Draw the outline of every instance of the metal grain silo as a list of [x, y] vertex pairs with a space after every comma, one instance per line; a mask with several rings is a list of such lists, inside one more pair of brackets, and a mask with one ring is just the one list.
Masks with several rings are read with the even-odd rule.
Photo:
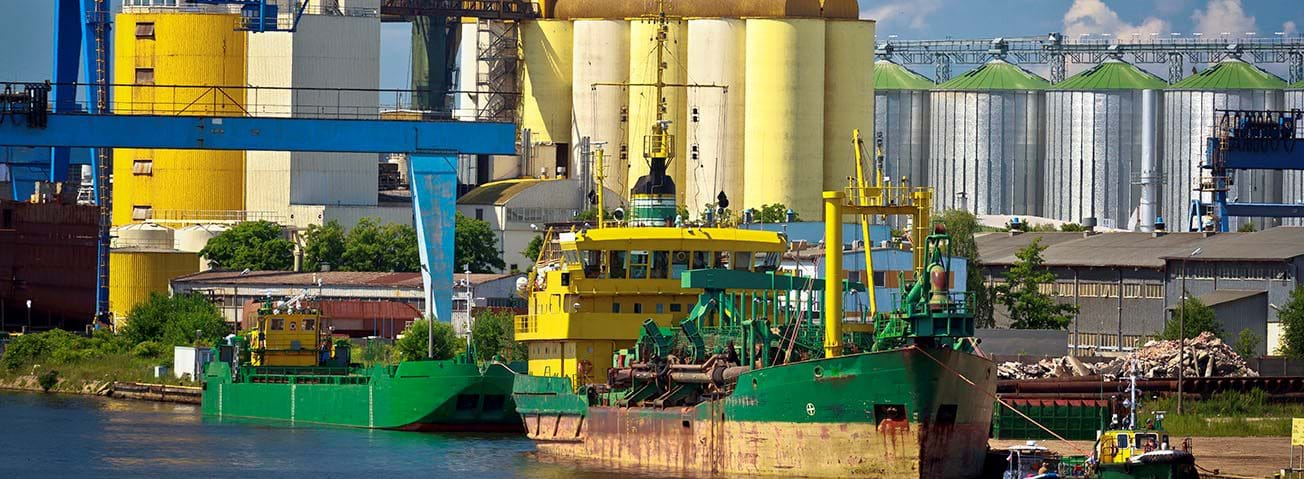
[[573, 28], [574, 42], [572, 72], [573, 129], [571, 137], [574, 143], [587, 136], [593, 142], [605, 142], [606, 159], [605, 186], [628, 196], [627, 177], [631, 152], [626, 151], [626, 124], [624, 120], [627, 96], [626, 88], [611, 86], [596, 86], [595, 83], [623, 83], [629, 81], [629, 22], [620, 19], [608, 20], [575, 20]]
[[[628, 179], [631, 184], [650, 173], [649, 161], [643, 156], [645, 149], [644, 140], [650, 137], [652, 126], [657, 116], [658, 100], [655, 96], [655, 88], [647, 86], [631, 86], [628, 90], [627, 138], [629, 161]], [[629, 45], [629, 83], [648, 85], [657, 83], [657, 38], [659, 26], [655, 20], [643, 19], [631, 19]], [[667, 110], [663, 114], [663, 118], [671, 121], [674, 143], [675, 156], [668, 164], [667, 172], [676, 185], [683, 185], [685, 180], [686, 150], [686, 89], [681, 87], [670, 87], [663, 90]], [[663, 81], [668, 84], [686, 84], [688, 51], [687, 22], [683, 20], [669, 20], [666, 42], [666, 51], [662, 60], [665, 66]], [[676, 193], [678, 203], [683, 205], [685, 189], [677, 188]]]
[[824, 124], [825, 46], [825, 21], [821, 19], [785, 19], [751, 18], [746, 20], [745, 152], [744, 193], [747, 202], [739, 208], [758, 208], [764, 204], [782, 203], [810, 221], [822, 217], [821, 204], [823, 181], [824, 140], [822, 128], [812, 126]]
[[1041, 207], [1042, 164], [1044, 157], [1044, 89], [1050, 85], [1044, 79], [1004, 60], [996, 59], [934, 88], [930, 95], [931, 114], [929, 156], [929, 183], [935, 190], [935, 204], [938, 209], [966, 209], [978, 215], [1039, 215]]
[[723, 191], [733, 204], [746, 204], [743, 192], [743, 149], [745, 69], [745, 21], [738, 19], [689, 19], [688, 24], [688, 77], [697, 84], [719, 85], [726, 88], [697, 88], [689, 90], [687, 103], [689, 119], [687, 130], [689, 151], [679, 154], [686, 167], [685, 182], [680, 184], [685, 192], [684, 206], [695, 214], [703, 209], [704, 205], [715, 202], [718, 194]]
[[[1283, 172], [1283, 202], [1299, 204], [1304, 202], [1304, 171], [1297, 170], [1293, 171], [1288, 170]], [[1289, 86], [1284, 93], [1284, 102], [1281, 110], [1292, 111], [1296, 110], [1304, 111], [1304, 80]], [[1292, 226], [1304, 226], [1304, 218], [1283, 218], [1282, 224]], [[1304, 138], [1304, 121], [1298, 121], [1296, 125], [1295, 138]]]
[[[927, 184], [926, 167], [928, 159], [927, 148], [929, 141], [929, 90], [936, 85], [929, 79], [890, 60], [880, 60], [875, 63], [873, 74], [874, 92], [874, 132], [883, 136], [885, 160], [885, 174], [895, 183], [905, 177], [911, 184], [920, 185]], [[873, 139], [867, 137], [865, 141], [869, 142]]]
[[[1165, 179], [1162, 183], [1160, 213], [1176, 231], [1189, 227], [1190, 201], [1195, 197], [1200, 178], [1207, 173], [1200, 168], [1206, 152], [1206, 138], [1212, 135], [1218, 109], [1281, 110], [1284, 80], [1239, 59], [1232, 58], [1222, 61], [1199, 73], [1170, 86], [1164, 94], [1163, 158], [1161, 169]], [[1233, 202], [1278, 202], [1282, 199], [1281, 171], [1247, 170], [1235, 172], [1229, 198]], [[1260, 218], [1231, 218], [1231, 228], [1235, 229], [1247, 222], [1252, 222], [1260, 229], [1274, 222]], [[1211, 200], [1206, 193], [1204, 201]]]
[[823, 190], [828, 191], [840, 191], [848, 186], [848, 177], [855, 175], [854, 160], [854, 151], [849, 140], [853, 130], [858, 129], [863, 133], [872, 132], [873, 124], [873, 63], [865, 60], [865, 51], [873, 51], [875, 23], [871, 21], [851, 20], [827, 20], [825, 30], [824, 139]]
[[1043, 216], [1062, 221], [1081, 223], [1087, 218], [1095, 218], [1100, 226], [1111, 228], [1129, 228], [1130, 220], [1139, 206], [1141, 189], [1133, 180], [1141, 176], [1143, 90], [1158, 90], [1168, 86], [1164, 80], [1121, 60], [1111, 59], [1052, 86], [1046, 93], [1046, 148]]

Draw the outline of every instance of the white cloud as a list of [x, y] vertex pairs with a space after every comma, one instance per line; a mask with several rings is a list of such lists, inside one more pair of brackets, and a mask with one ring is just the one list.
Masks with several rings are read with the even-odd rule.
[[1101, 0], [1075, 0], [1063, 17], [1063, 30], [1067, 38], [1075, 38], [1083, 34], [1098, 35], [1111, 34], [1121, 42], [1126, 42], [1134, 38], [1148, 38], [1151, 33], [1165, 34], [1171, 30], [1168, 21], [1155, 17], [1148, 17], [1138, 24], [1133, 24], [1124, 20]]
[[1204, 10], [1196, 10], [1192, 15], [1195, 31], [1202, 32], [1206, 35], [1218, 35], [1227, 31], [1231, 36], [1242, 36], [1247, 32], [1257, 32], [1256, 18], [1245, 13], [1240, 0], [1210, 0]]
[[910, 29], [920, 30], [927, 26], [927, 19], [933, 13], [941, 9], [942, 0], [895, 0], [870, 8], [862, 9], [859, 16], [863, 19], [872, 19], [878, 21], [880, 31], [884, 25], [899, 28], [906, 24]]
[[1294, 36], [1297, 32], [1297, 24], [1293, 21], [1288, 21], [1283, 23], [1281, 31], [1287, 36]]

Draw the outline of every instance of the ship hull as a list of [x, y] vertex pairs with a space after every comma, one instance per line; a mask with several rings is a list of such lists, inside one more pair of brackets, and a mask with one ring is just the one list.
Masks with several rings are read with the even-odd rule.
[[237, 377], [225, 363], [213, 363], [206, 369], [202, 408], [206, 417], [287, 423], [423, 431], [519, 432], [522, 428], [511, 397], [512, 373], [501, 365], [491, 365], [482, 373], [476, 365], [447, 361], [408, 361], [395, 366], [358, 369], [346, 375], [314, 374], [313, 368], [247, 368]]
[[[817, 477], [974, 478], [982, 471], [994, 402], [981, 391], [994, 394], [995, 378], [992, 363], [977, 356], [949, 350], [910, 348], [807, 361], [749, 372], [739, 377], [734, 393], [726, 398], [683, 408], [618, 407], [601, 405], [602, 399], [562, 394], [555, 378], [517, 376], [514, 393], [529, 436], [543, 453], [585, 459], [608, 465], [634, 465], [692, 473], [797, 475]], [[962, 374], [977, 385], [966, 384], [956, 373]]]

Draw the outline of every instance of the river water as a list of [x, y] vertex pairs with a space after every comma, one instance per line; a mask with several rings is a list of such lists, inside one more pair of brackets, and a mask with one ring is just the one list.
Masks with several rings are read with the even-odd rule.
[[455, 478], [459, 479], [500, 478], [560, 479], [666, 477], [661, 474], [592, 469], [535, 458], [533, 444], [522, 436], [413, 433], [342, 428], [277, 426], [202, 418], [198, 406], [67, 395], [0, 391], [0, 478], [49, 477], [98, 477], [113, 478], [168, 477], [177, 479], [195, 477], [280, 477], [377, 479], [400, 477]]

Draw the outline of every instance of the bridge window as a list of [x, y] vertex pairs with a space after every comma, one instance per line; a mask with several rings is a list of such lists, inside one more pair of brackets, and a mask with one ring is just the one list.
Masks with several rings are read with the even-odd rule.
[[584, 267], [584, 277], [589, 278], [602, 278], [603, 274], [602, 259], [605, 253], [601, 251], [591, 250], [589, 251], [581, 251], [580, 254]]
[[682, 305], [677, 303], [674, 303], [670, 304], [670, 312], [675, 313], [681, 312], [682, 310]]
[[617, 302], [613, 302], [612, 305], [611, 312], [614, 313], [620, 313], [621, 311], [621, 303]]
[[303, 325], [304, 323], [303, 330], [306, 331], [312, 331], [316, 330], [316, 319], [305, 319]]
[[273, 318], [271, 321], [271, 325], [270, 329], [278, 331], [284, 330], [285, 326], [285, 318]]
[[672, 256], [671, 278], [676, 279], [680, 279], [682, 273], [688, 269], [689, 265], [690, 253], [685, 251], [675, 251]]
[[778, 268], [779, 258], [779, 253], [775, 252], [757, 252], [753, 258], [753, 262], [754, 270], [760, 272], [765, 272], [774, 271]]
[[627, 251], [609, 251], [609, 274], [612, 279], [624, 279], [626, 276], [626, 271]]
[[641, 303], [634, 303], [633, 306], [633, 312], [636, 314], [641, 314], [643, 309]]
[[748, 252], [734, 252], [733, 254], [732, 269], [739, 270], [749, 270], [751, 263], [752, 253]]
[[1125, 434], [1117, 434], [1117, 446], [1120, 450], [1127, 449], [1129, 446], [1128, 436]]
[[669, 265], [670, 253], [667, 251], [654, 251], [652, 257], [650, 278], [655, 279], [667, 279], [669, 272], [668, 267]]
[[724, 269], [728, 267], [729, 261], [728, 252], [719, 251], [721, 252], [713, 252], [712, 268]]
[[649, 252], [640, 250], [629, 251], [629, 279], [646, 279], [648, 275]]
[[704, 269], [708, 267], [708, 257], [710, 256], [710, 252], [698, 251], [694, 251], [692, 254], [692, 258], [691, 269]]

